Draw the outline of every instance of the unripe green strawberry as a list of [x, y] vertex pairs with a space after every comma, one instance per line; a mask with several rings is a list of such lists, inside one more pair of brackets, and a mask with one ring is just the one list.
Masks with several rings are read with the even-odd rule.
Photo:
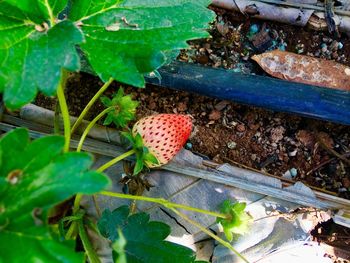
[[148, 148], [149, 152], [157, 158], [159, 163], [158, 165], [150, 165], [149, 167], [164, 165], [174, 157], [184, 145], [190, 136], [192, 129], [192, 122], [190, 117], [186, 115], [174, 114], [159, 114], [157, 115], [149, 116], [141, 119], [135, 124], [132, 131], [134, 137], [138, 132], [143, 140], [144, 145]]

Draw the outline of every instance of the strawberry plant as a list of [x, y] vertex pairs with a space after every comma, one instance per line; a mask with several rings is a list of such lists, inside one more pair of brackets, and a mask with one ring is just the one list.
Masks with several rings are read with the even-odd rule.
[[[136, 154], [134, 177], [146, 167], [150, 168], [165, 164], [181, 149], [191, 133], [191, 119], [182, 115], [159, 115], [139, 120], [130, 131], [129, 122], [133, 119], [138, 102], [134, 101], [120, 89], [111, 99], [102, 96], [101, 101], [107, 108], [93, 119], [82, 133], [76, 152], [71, 152], [70, 142], [71, 136], [80, 124], [91, 107], [114, 80], [137, 87], [144, 87], [145, 83], [143, 76], [147, 74], [157, 75], [156, 69], [173, 57], [173, 52], [187, 46], [186, 40], [207, 36], [206, 27], [213, 18], [213, 14], [207, 7], [209, 0], [94, 0], [20, 0], [0, 0], [0, 94], [7, 109], [15, 110], [33, 100], [39, 91], [48, 96], [56, 95], [64, 125], [63, 136], [50, 136], [30, 141], [28, 130], [20, 128], [6, 134], [0, 140], [0, 262], [83, 262], [85, 253], [92, 263], [100, 261], [90, 241], [87, 228], [93, 229], [111, 240], [116, 262], [130, 262], [165, 261], [170, 257], [166, 254], [173, 251], [181, 262], [193, 262], [196, 258], [187, 248], [164, 241], [169, 232], [169, 227], [159, 222], [150, 222], [146, 214], [129, 215], [125, 208], [112, 212], [105, 211], [99, 222], [99, 231], [80, 205], [83, 194], [98, 194], [157, 203], [171, 210], [190, 222], [196, 224], [179, 212], [178, 208], [206, 214], [221, 218], [221, 224], [232, 221], [231, 213], [218, 213], [172, 203], [162, 199], [108, 192], [110, 181], [103, 171], [119, 161], [131, 155]], [[131, 150], [103, 165], [95, 171], [90, 169], [93, 159], [88, 153], [81, 153], [85, 139], [91, 129], [103, 117], [106, 125], [113, 124], [124, 130], [124, 136], [131, 142]], [[86, 106], [72, 128], [65, 96], [65, 88], [70, 72], [78, 72], [81, 67], [81, 56], [85, 57], [96, 74], [105, 83]], [[55, 213], [55, 206], [76, 195], [71, 209], [59, 215], [59, 222], [50, 220]], [[236, 253], [232, 246], [209, 231], [207, 233]], [[79, 237], [82, 244], [82, 252], [75, 253], [74, 241]], [[135, 240], [135, 233], [144, 233], [144, 239]], [[132, 251], [139, 259], [129, 257], [127, 251]], [[151, 249], [152, 245], [161, 250]], [[145, 246], [147, 242], [151, 242], [150, 246]]]
[[63, 201], [77, 193], [91, 194], [104, 189], [110, 185], [110, 180], [104, 175], [95, 171], [89, 171], [92, 161], [92, 157], [85, 153], [63, 153], [64, 139], [58, 136], [50, 136], [38, 139], [32, 142], [29, 141], [29, 135], [27, 129], [16, 129], [3, 137], [0, 141], [0, 239], [1, 246], [0, 251], [0, 262], [33, 262], [37, 261], [48, 262], [82, 262], [83, 254], [75, 254], [73, 242], [62, 241], [54, 227], [48, 224], [48, 216], [51, 207]]

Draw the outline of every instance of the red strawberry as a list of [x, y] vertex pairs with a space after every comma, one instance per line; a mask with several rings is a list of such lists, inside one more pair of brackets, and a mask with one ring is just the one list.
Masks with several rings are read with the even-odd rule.
[[174, 114], [160, 114], [151, 116], [140, 119], [134, 126], [132, 132], [134, 136], [138, 133], [142, 136], [144, 145], [148, 148], [150, 153], [154, 155], [159, 160], [159, 165], [153, 165], [153, 167], [165, 164], [169, 161], [176, 155], [186, 142], [190, 135], [192, 130], [192, 122], [190, 117], [186, 115]]

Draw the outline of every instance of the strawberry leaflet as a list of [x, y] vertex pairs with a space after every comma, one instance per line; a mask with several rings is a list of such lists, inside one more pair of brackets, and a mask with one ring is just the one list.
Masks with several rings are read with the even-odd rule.
[[[0, 92], [4, 92], [4, 100], [7, 107], [11, 109], [16, 109], [33, 100], [39, 90], [48, 95], [54, 95], [61, 76], [61, 71], [63, 68], [71, 71], [78, 71], [80, 67], [79, 57], [76, 51], [75, 45], [83, 42], [83, 36], [80, 31], [71, 21], [63, 21], [48, 30], [45, 25], [39, 25], [35, 22], [43, 15], [43, 19], [50, 19], [45, 15], [40, 14], [31, 21], [32, 15], [16, 8], [4, 2], [0, 2], [0, 36], [2, 40], [0, 44]], [[18, 8], [26, 9], [27, 5], [30, 1], [22, 1]]]
[[214, 18], [213, 12], [206, 8], [210, 1], [178, 0], [80, 0], [72, 0], [69, 6], [70, 10], [68, 16], [60, 15], [63, 21], [58, 19], [59, 12], [67, 7], [67, 0], [23, 0], [19, 1], [11, 0], [0, 0], [0, 92], [4, 94], [4, 100], [7, 107], [11, 109], [16, 109], [33, 100], [39, 90], [46, 95], [54, 95], [61, 76], [62, 68], [71, 71], [80, 71], [80, 62], [76, 48], [78, 44], [94, 70], [104, 82], [112, 78], [119, 81], [139, 87], [144, 87], [144, 75], [154, 71], [168, 60], [172, 51], [187, 47], [187, 40], [209, 36], [205, 29]]
[[107, 210], [104, 211], [101, 218], [98, 223], [99, 230], [102, 235], [112, 241], [113, 256], [114, 262], [122, 262], [123, 256], [127, 262], [165, 262], [188, 263], [193, 263], [200, 262], [195, 260], [195, 254], [191, 249], [181, 245], [170, 242], [165, 240], [171, 231], [170, 227], [162, 222], [150, 221], [150, 217], [148, 214], [144, 213], [129, 214], [129, 208], [126, 206], [121, 206], [113, 211]]
[[27, 130], [20, 128], [10, 132], [0, 139], [0, 251], [0, 262], [82, 262], [83, 258], [82, 253], [74, 253], [74, 243], [61, 241], [55, 233], [55, 228], [48, 225], [47, 211], [53, 206], [77, 193], [93, 194], [104, 189], [111, 184], [109, 179], [102, 174], [88, 170], [92, 163], [92, 157], [85, 153], [63, 153], [64, 138], [57, 136], [49, 136], [38, 139], [32, 142], [29, 141], [29, 135]]
[[186, 41], [191, 39], [207, 37], [208, 33], [205, 30], [210, 22], [214, 17], [212, 12], [206, 8], [210, 1], [176, 0], [141, 0], [107, 1], [75, 0], [68, 18], [80, 20], [82, 24], [81, 28], [87, 41], [81, 46], [92, 67], [102, 80], [106, 81], [111, 77], [121, 82], [139, 87], [143, 87], [145, 83], [143, 75], [153, 71], [162, 65], [166, 60], [166, 52], [187, 47]]

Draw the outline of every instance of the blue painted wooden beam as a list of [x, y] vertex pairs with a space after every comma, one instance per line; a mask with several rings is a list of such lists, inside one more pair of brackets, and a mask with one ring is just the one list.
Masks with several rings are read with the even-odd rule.
[[220, 99], [229, 100], [235, 102], [268, 109], [296, 114], [308, 117], [320, 119], [343, 124], [350, 125], [350, 92], [348, 92], [291, 82], [263, 76], [241, 74], [226, 70], [206, 67], [197, 65], [177, 62], [171, 64], [163, 67], [158, 70], [161, 76], [160, 82], [157, 78], [146, 78], [147, 83], [161, 86], [173, 89], [186, 91]]

